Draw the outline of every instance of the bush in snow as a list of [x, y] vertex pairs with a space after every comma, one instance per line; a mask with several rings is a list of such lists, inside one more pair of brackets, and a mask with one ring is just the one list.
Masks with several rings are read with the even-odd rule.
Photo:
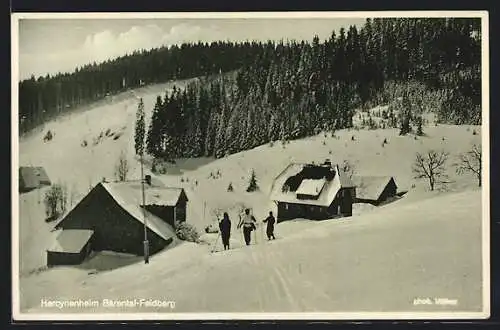
[[117, 180], [120, 181], [126, 181], [128, 172], [129, 172], [129, 166], [127, 158], [125, 152], [122, 151], [119, 157], [115, 166], [115, 175]]
[[153, 160], [151, 169], [153, 173], [166, 174], [167, 172], [167, 168], [164, 162], [160, 160], [155, 158]]
[[48, 130], [46, 134], [43, 139], [44, 142], [47, 142], [52, 140], [53, 136], [52, 132], [50, 131], [52, 130]]
[[88, 144], [86, 140], [83, 140], [81, 144], [82, 147], [86, 147]]
[[176, 234], [179, 239], [187, 241], [192, 242], [198, 243], [200, 235], [199, 234], [195, 227], [191, 224], [184, 222], [177, 222], [175, 228]]
[[123, 133], [124, 132], [116, 132], [113, 138], [113, 140], [116, 140], [120, 138]]
[[68, 197], [68, 193], [66, 185], [61, 183], [59, 183], [51, 186], [46, 192], [44, 198], [44, 202], [46, 211], [47, 221], [55, 220], [58, 217], [66, 212], [66, 209]]
[[234, 190], [234, 189], [232, 185], [232, 183], [229, 183], [227, 190], [229, 192], [235, 191]]
[[258, 190], [259, 188], [257, 184], [255, 171], [253, 170], [252, 169], [249, 185], [246, 191], [248, 192], [252, 192]]
[[218, 233], [219, 231], [219, 229], [217, 225], [215, 224], [210, 224], [205, 227], [205, 232], [208, 233]]

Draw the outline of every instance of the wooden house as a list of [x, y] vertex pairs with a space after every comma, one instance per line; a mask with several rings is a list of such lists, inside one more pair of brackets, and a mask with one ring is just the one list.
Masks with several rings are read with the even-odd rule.
[[271, 190], [271, 198], [277, 205], [277, 222], [299, 218], [315, 220], [319, 220], [352, 215], [352, 205], [356, 195], [355, 187], [347, 175], [339, 169], [338, 165], [333, 165], [328, 161], [321, 165], [292, 163], [279, 174], [274, 181]]
[[174, 225], [176, 220], [185, 221], [186, 217], [187, 198], [183, 189], [154, 187], [145, 183], [145, 202], [143, 207], [141, 186], [140, 182], [100, 182], [56, 225], [54, 229], [71, 230], [88, 230], [93, 231], [90, 250], [99, 251], [105, 250], [138, 255], [143, 255], [144, 227], [145, 218], [150, 253], [153, 254], [159, 251], [172, 242], [175, 236], [175, 230]]

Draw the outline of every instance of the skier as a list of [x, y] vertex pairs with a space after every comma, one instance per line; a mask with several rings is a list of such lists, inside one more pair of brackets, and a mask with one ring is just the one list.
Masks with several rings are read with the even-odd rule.
[[224, 250], [229, 249], [230, 249], [229, 242], [230, 238], [231, 226], [231, 222], [230, 220], [227, 212], [224, 212], [223, 217], [223, 218], [219, 223], [219, 227], [223, 244], [224, 246]]
[[271, 210], [269, 213], [269, 216], [265, 219], [262, 221], [265, 223], [267, 223], [266, 233], [268, 238], [268, 240], [275, 239], [274, 232], [274, 227], [275, 219]]
[[251, 239], [251, 233], [255, 228], [256, 230], [255, 222], [256, 222], [255, 218], [251, 215], [250, 216], [250, 211], [249, 209], [245, 209], [245, 214], [241, 220], [240, 221], [237, 228], [239, 229], [242, 225], [243, 227], [243, 232], [246, 245], [250, 245]]

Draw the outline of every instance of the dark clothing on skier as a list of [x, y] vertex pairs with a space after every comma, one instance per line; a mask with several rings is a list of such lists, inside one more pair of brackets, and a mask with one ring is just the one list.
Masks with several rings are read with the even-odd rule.
[[251, 233], [255, 228], [256, 230], [255, 222], [256, 222], [255, 218], [251, 215], [249, 214], [249, 210], [245, 210], [245, 214], [238, 225], [239, 229], [242, 225], [243, 227], [243, 232], [246, 245], [250, 245], [251, 239]]
[[250, 227], [243, 227], [243, 232], [246, 245], [250, 245], [251, 239], [251, 233], [253, 229]]
[[219, 223], [219, 227], [223, 244], [224, 245], [224, 249], [229, 249], [229, 244], [231, 228], [231, 222], [227, 214], [228, 213], [224, 213], [224, 217], [223, 218]]
[[267, 223], [266, 233], [269, 240], [272, 238], [273, 239], [275, 239], [274, 232], [275, 217], [271, 214], [262, 222]]

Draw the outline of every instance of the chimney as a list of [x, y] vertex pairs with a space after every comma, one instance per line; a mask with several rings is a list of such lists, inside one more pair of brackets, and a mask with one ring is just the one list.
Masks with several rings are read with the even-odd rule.
[[151, 185], [151, 175], [145, 175], [145, 181], [150, 187]]

